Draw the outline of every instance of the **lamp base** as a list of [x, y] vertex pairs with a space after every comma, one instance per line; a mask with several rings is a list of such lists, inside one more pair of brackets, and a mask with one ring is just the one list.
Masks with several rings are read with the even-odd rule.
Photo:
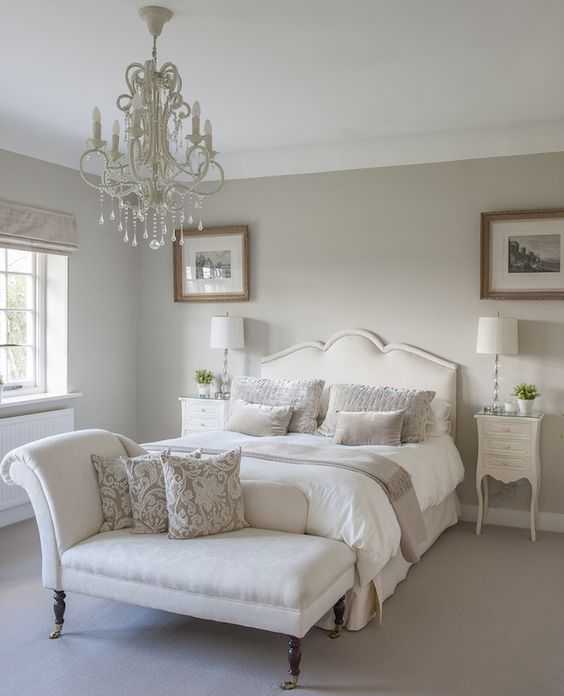
[[229, 400], [230, 398], [230, 393], [228, 392], [216, 392], [215, 397], [216, 399], [223, 400]]
[[500, 406], [500, 405], [495, 406], [490, 404], [491, 405], [484, 405], [483, 408], [483, 412], [487, 414], [504, 414], [505, 410], [504, 406]]

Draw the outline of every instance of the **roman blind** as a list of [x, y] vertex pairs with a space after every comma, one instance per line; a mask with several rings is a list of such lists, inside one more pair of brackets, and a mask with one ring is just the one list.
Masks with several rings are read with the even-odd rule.
[[78, 248], [78, 236], [75, 218], [71, 215], [0, 201], [0, 246], [10, 248], [31, 251], [69, 255]]

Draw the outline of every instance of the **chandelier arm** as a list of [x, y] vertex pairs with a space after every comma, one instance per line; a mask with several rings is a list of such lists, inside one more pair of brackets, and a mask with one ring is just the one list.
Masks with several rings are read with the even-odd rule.
[[223, 185], [225, 179], [224, 175], [224, 171], [221, 165], [214, 160], [211, 160], [210, 165], [218, 170], [220, 177], [216, 186], [216, 187], [209, 191], [205, 192], [195, 191], [199, 196], [207, 197], [213, 195], [219, 191]]

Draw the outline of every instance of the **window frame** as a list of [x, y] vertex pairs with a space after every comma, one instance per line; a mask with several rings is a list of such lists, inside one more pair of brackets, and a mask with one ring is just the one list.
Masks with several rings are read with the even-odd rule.
[[[32, 349], [35, 375], [33, 380], [14, 380], [8, 381], [5, 374], [4, 393], [6, 397], [13, 396], [22, 396], [44, 392], [45, 388], [46, 362], [46, 286], [47, 279], [46, 266], [46, 254], [30, 250], [24, 250], [32, 255], [32, 269], [30, 273], [22, 272], [9, 272], [7, 264], [8, 251], [11, 247], [0, 247], [0, 253], [6, 253], [6, 269], [0, 272], [0, 278], [3, 274], [6, 279], [6, 291], [8, 274], [31, 276], [33, 285], [32, 291], [34, 299], [33, 315], [33, 324], [34, 342], [22, 344]], [[7, 312], [11, 310], [7, 306], [7, 294], [6, 297], [6, 307], [1, 309]]]

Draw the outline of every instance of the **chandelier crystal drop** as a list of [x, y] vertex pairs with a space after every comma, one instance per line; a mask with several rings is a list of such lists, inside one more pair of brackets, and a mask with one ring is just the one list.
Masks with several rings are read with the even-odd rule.
[[[164, 25], [173, 16], [170, 10], [154, 6], [140, 8], [139, 14], [146, 23], [153, 38], [152, 58], [142, 63], [132, 63], [125, 70], [125, 79], [129, 92], [119, 95], [116, 106], [124, 115], [124, 153], [120, 151], [120, 122], [114, 121], [110, 148], [102, 138], [101, 117], [98, 107], [93, 110], [92, 137], [87, 142], [88, 148], [80, 158], [80, 173], [86, 183], [99, 191], [100, 201], [99, 225], [104, 225], [107, 218], [116, 221], [117, 230], [124, 234], [123, 241], [137, 247], [138, 225], [152, 250], [161, 249], [170, 230], [172, 241], [184, 245], [184, 223], [198, 219], [198, 229], [203, 229], [202, 212], [204, 198], [217, 192], [223, 184], [224, 174], [222, 167], [215, 159], [217, 152], [213, 150], [211, 121], [205, 120], [203, 135], [200, 127], [201, 105], [195, 100], [191, 107], [181, 95], [182, 81], [177, 66], [168, 61], [158, 69], [156, 43]], [[191, 115], [191, 132], [183, 135], [184, 123]], [[102, 168], [97, 172], [91, 172], [92, 165]]]

